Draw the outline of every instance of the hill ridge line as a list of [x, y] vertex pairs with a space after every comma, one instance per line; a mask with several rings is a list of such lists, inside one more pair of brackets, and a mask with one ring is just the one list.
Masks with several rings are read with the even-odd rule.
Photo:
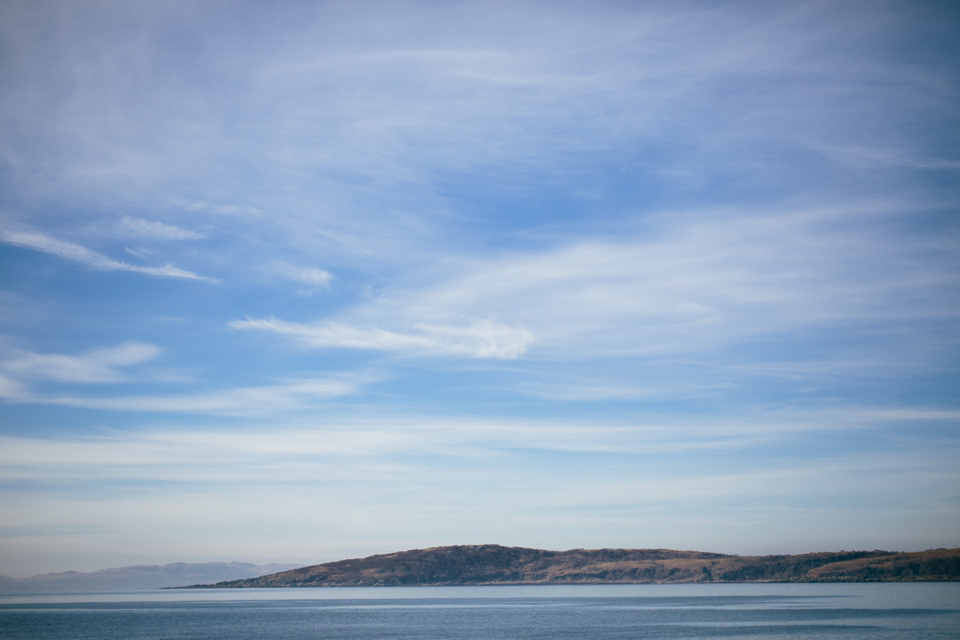
[[757, 556], [744, 556], [709, 552], [662, 549], [574, 549], [558, 551], [488, 544], [443, 546], [408, 550], [329, 562], [256, 577], [180, 588], [340, 587], [355, 586], [442, 586], [465, 585], [681, 583], [746, 582], [919, 581], [960, 581], [960, 549], [937, 549], [915, 552], [885, 551], [835, 551]]

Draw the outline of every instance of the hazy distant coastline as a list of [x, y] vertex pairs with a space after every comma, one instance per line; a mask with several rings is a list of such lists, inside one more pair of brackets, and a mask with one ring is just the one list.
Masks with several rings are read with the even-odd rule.
[[821, 552], [795, 555], [741, 556], [705, 552], [658, 549], [614, 549], [554, 551], [495, 545], [470, 545], [419, 549], [309, 566], [253, 578], [233, 580], [191, 587], [210, 588], [484, 585], [491, 584], [695, 583], [730, 582], [929, 581], [960, 581], [960, 549], [941, 549], [916, 552], [862, 551]]
[[13, 578], [0, 575], [0, 592], [10, 593], [65, 592], [85, 592], [176, 587], [202, 582], [219, 581], [255, 577], [287, 570], [301, 566], [294, 564], [276, 564], [258, 565], [242, 562], [181, 563], [160, 565], [139, 565], [105, 569], [93, 572], [79, 572], [73, 571], [43, 574], [24, 578]]

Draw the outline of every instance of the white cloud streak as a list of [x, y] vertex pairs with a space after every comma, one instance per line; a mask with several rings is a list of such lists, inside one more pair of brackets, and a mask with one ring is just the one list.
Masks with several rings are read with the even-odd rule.
[[325, 400], [355, 393], [360, 385], [354, 381], [323, 378], [292, 379], [282, 384], [245, 387], [199, 393], [141, 396], [133, 395], [118, 397], [83, 397], [55, 396], [35, 397], [30, 401], [77, 407], [126, 411], [187, 413], [245, 417], [274, 416], [280, 413], [313, 408]]
[[331, 322], [308, 324], [283, 321], [275, 318], [233, 320], [228, 326], [242, 330], [265, 330], [292, 337], [311, 347], [339, 347], [430, 354], [464, 355], [477, 358], [516, 359], [525, 352], [533, 337], [528, 331], [489, 320], [476, 320], [466, 326], [455, 326], [431, 324], [413, 324], [413, 332], [404, 333], [375, 328], [357, 328]]
[[143, 267], [115, 260], [74, 243], [55, 239], [38, 232], [28, 231], [0, 230], [0, 239], [6, 243], [35, 250], [97, 270], [114, 271], [125, 271], [153, 276], [213, 282], [217, 282], [215, 278], [204, 277], [168, 264], [161, 267]]
[[[158, 356], [161, 350], [155, 345], [139, 342], [129, 342], [115, 347], [92, 350], [80, 355], [46, 354], [27, 352], [17, 353], [0, 361], [0, 369], [19, 380], [35, 380], [93, 384], [94, 383], [115, 383], [129, 381], [130, 377], [119, 368], [149, 361]], [[19, 393], [0, 394], [6, 397], [23, 397], [22, 387], [17, 386], [12, 389]]]
[[304, 267], [293, 265], [289, 263], [281, 261], [277, 261], [274, 265], [274, 273], [288, 280], [291, 280], [305, 286], [298, 292], [302, 295], [311, 295], [318, 290], [329, 288], [334, 276], [328, 271], [315, 267]]
[[0, 361], [0, 398], [12, 403], [42, 404], [122, 411], [174, 413], [244, 417], [274, 416], [282, 413], [313, 408], [332, 398], [353, 394], [373, 378], [369, 376], [350, 375], [339, 379], [314, 377], [287, 379], [277, 384], [239, 387], [190, 393], [167, 392], [150, 395], [105, 396], [101, 395], [66, 395], [44, 390], [43, 383], [110, 384], [143, 381], [143, 376], [132, 375], [122, 368], [154, 360], [160, 353], [159, 347], [147, 343], [129, 342], [110, 348], [95, 349], [79, 355], [49, 354], [15, 351]]
[[203, 234], [164, 223], [125, 216], [119, 222], [119, 229], [127, 235], [163, 240], [194, 240], [207, 237]]

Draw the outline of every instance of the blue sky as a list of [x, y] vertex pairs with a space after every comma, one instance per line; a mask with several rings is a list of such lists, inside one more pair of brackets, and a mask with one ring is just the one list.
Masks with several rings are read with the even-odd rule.
[[491, 542], [544, 548], [663, 547], [750, 554], [859, 548], [911, 550], [960, 545], [960, 406], [958, 390], [959, 12], [948, 2], [20, 2], [0, 6], [0, 573], [10, 575], [172, 561], [318, 562], [416, 547]]

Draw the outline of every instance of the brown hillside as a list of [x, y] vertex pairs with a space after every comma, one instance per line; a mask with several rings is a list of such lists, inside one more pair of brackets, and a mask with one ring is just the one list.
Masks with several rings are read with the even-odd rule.
[[372, 586], [519, 584], [671, 583], [696, 582], [718, 582], [932, 580], [960, 580], [960, 549], [904, 553], [881, 551], [849, 551], [750, 557], [701, 552], [658, 549], [615, 549], [552, 551], [495, 545], [464, 545], [413, 550], [321, 564], [254, 578], [199, 586], [230, 587]]

